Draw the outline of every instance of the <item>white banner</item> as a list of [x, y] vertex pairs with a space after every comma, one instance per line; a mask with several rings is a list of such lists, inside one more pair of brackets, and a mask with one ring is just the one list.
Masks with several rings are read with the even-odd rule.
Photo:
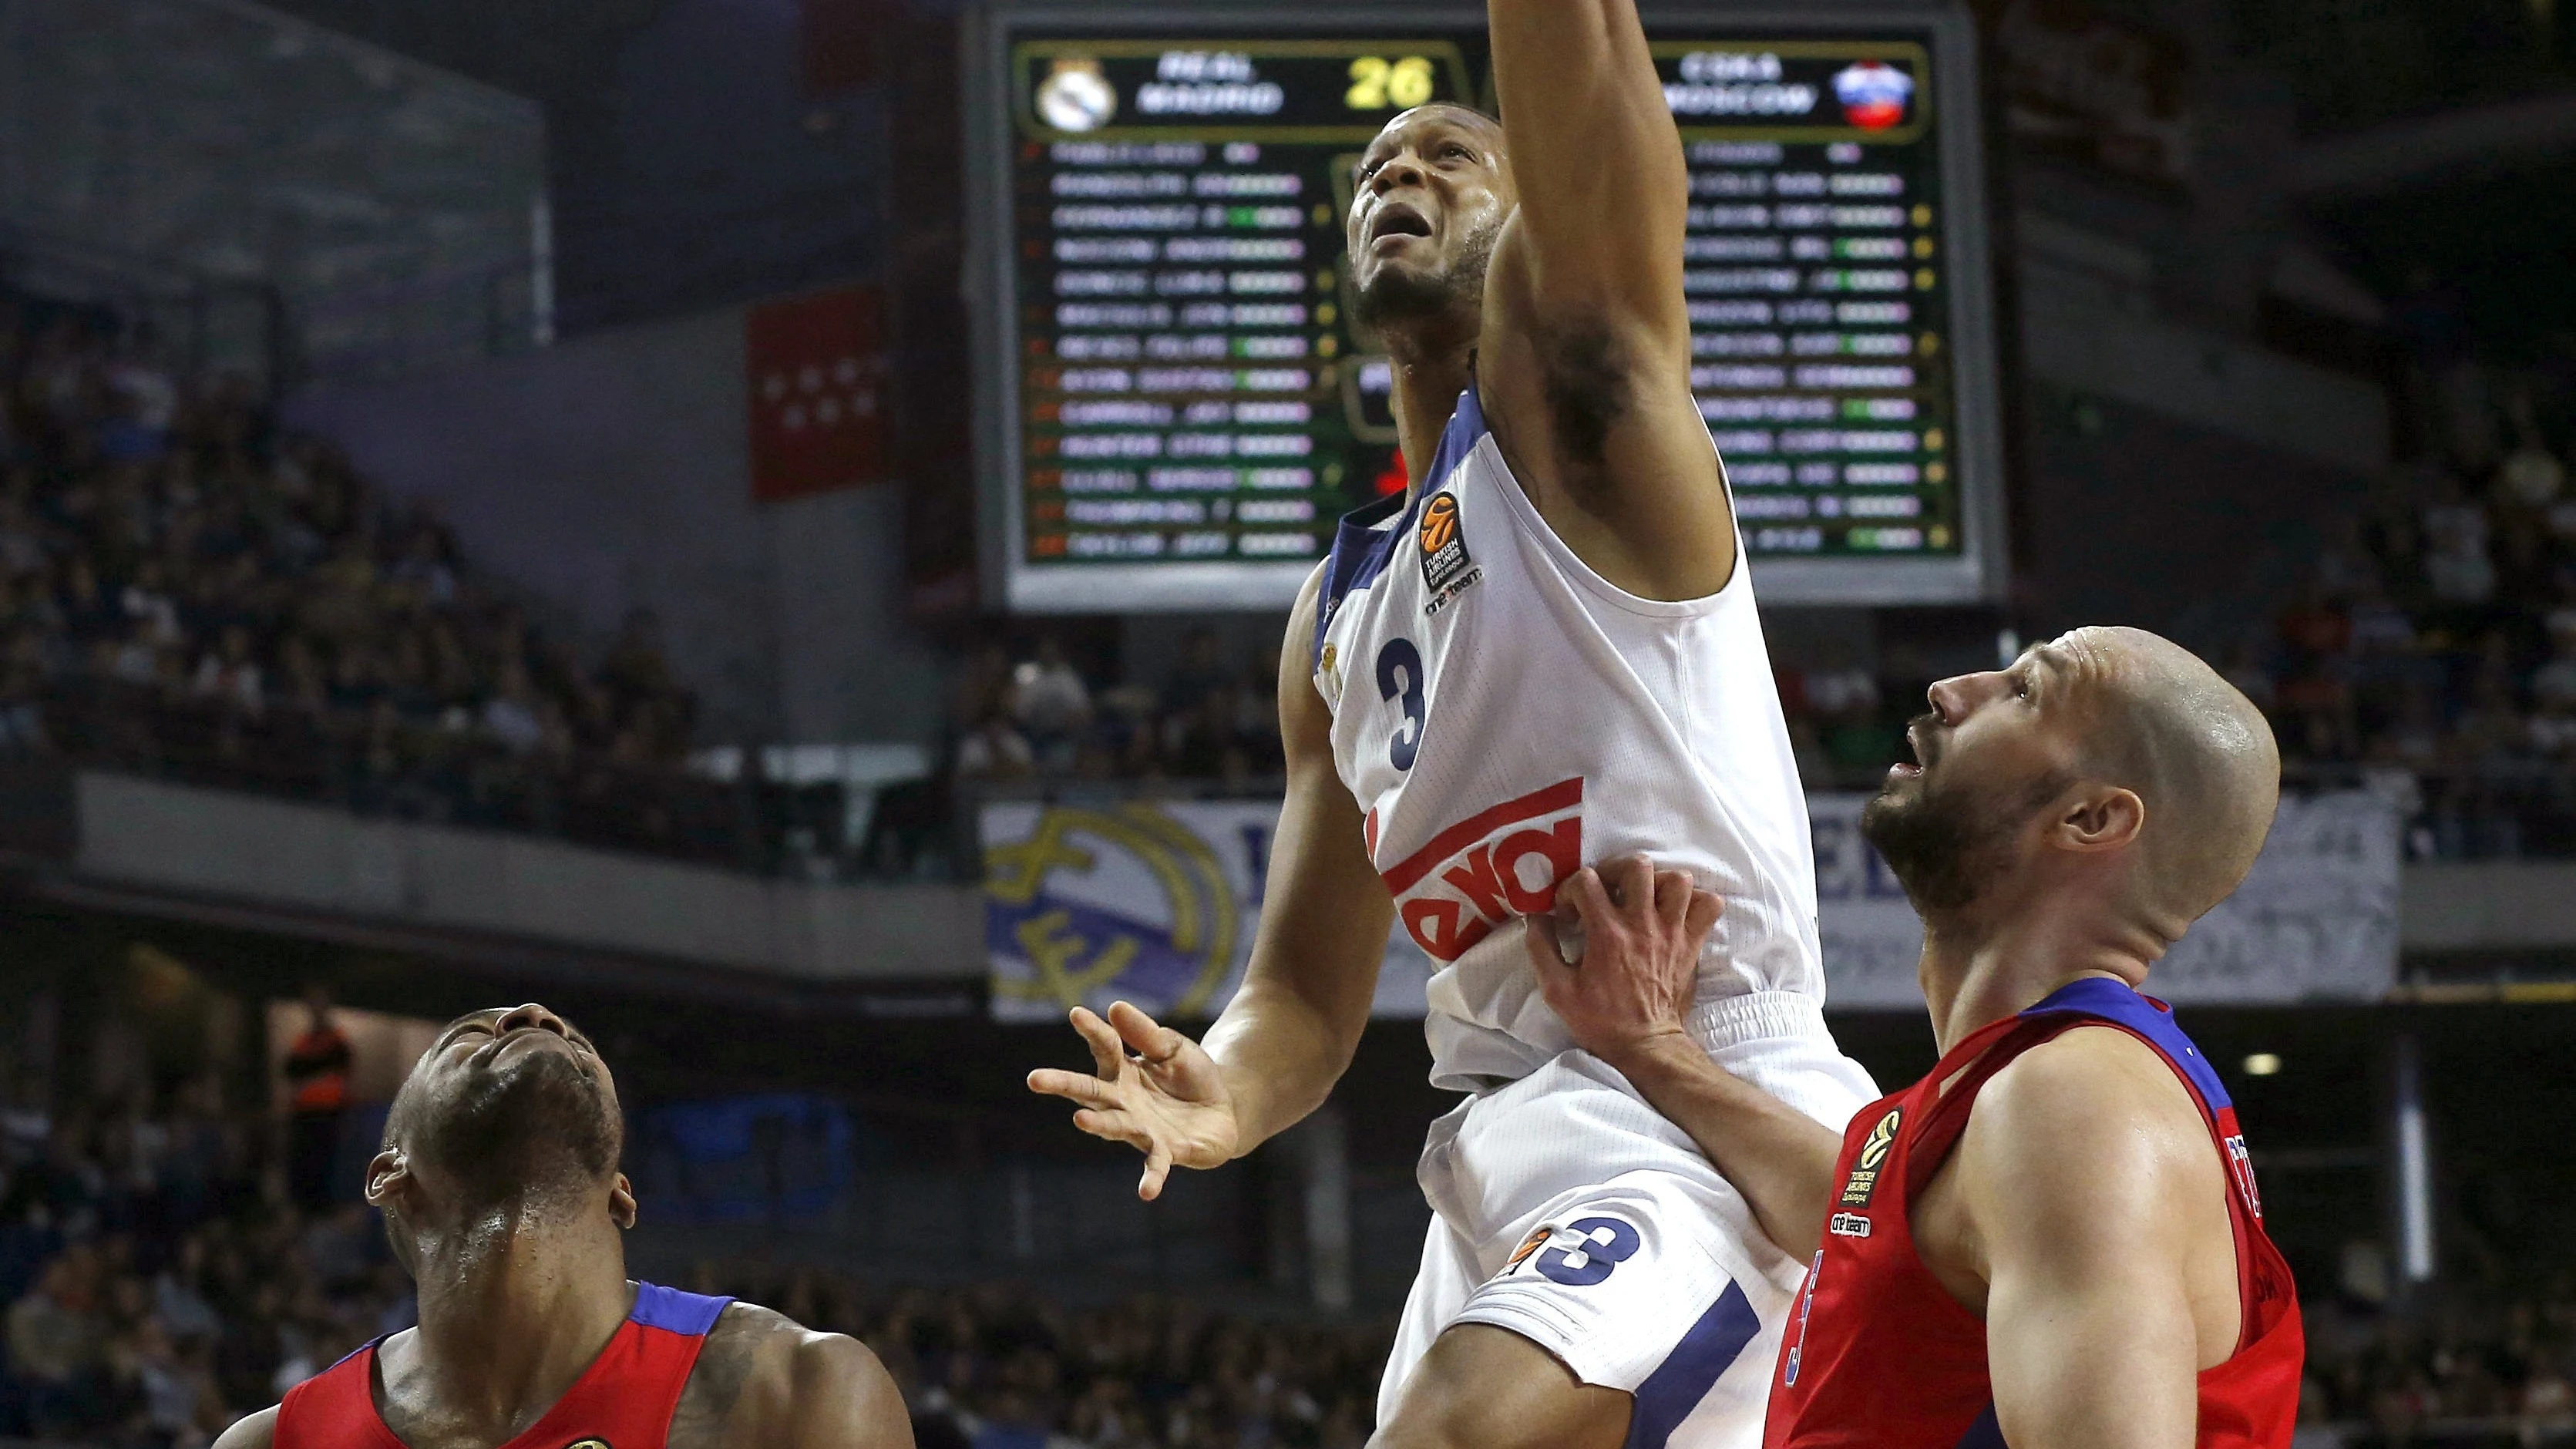
[[[2394, 982], [2398, 956], [2399, 822], [2394, 806], [2378, 795], [2359, 790], [2283, 799], [2263, 853], [2237, 893], [2199, 921], [2149, 975], [2147, 992], [2180, 1004], [2282, 1004], [2313, 1000], [2379, 1000]], [[1882, 861], [1860, 836], [1857, 823], [1867, 795], [1810, 795], [1829, 1008], [1922, 1009], [1917, 967], [1922, 937], [1920, 922]]]
[[[1083, 803], [993, 802], [982, 809], [993, 1012], [1002, 1020], [1057, 1020], [1070, 1005], [1129, 1000], [1158, 1015], [1205, 1020], [1220, 1011], [1239, 983], [1257, 927], [1277, 804], [1264, 801], [1105, 800]], [[2285, 799], [2265, 851], [2240, 892], [2198, 924], [2153, 972], [2147, 989], [2179, 1003], [2281, 1004], [2309, 1000], [2377, 1000], [2393, 983], [2397, 956], [2398, 820], [2385, 799], [2358, 791]], [[1915, 970], [1922, 932], [1911, 906], [1856, 827], [1864, 795], [1810, 796], [1830, 1008], [1922, 1010]], [[1432, 961], [1398, 928], [1390, 941], [1373, 1011], [1381, 1017], [1421, 1017]]]

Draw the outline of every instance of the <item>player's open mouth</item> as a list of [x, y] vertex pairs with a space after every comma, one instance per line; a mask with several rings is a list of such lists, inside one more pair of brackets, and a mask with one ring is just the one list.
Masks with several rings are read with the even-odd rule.
[[1429, 218], [1411, 203], [1397, 202], [1382, 207], [1371, 223], [1369, 239], [1373, 245], [1393, 236], [1428, 237], [1433, 233]]
[[1891, 779], [1904, 779], [1919, 778], [1924, 772], [1923, 758], [1925, 753], [1921, 736], [1917, 732], [1920, 727], [1919, 722], [1907, 726], [1903, 735], [1907, 748], [1916, 757], [1912, 760], [1900, 760], [1892, 765], [1889, 772]]

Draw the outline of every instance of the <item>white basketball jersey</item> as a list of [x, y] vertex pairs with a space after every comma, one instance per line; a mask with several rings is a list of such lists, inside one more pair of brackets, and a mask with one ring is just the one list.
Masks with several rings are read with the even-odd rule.
[[1553, 534], [1509, 472], [1471, 388], [1462, 395], [1421, 489], [1346, 518], [1326, 565], [1315, 646], [1315, 683], [1333, 713], [1332, 747], [1339, 774], [1366, 815], [1367, 845], [1412, 939], [1434, 958], [1428, 1027], [1436, 1086], [1469, 1091], [1528, 1074], [1574, 1044], [1537, 989], [1519, 917], [1552, 907], [1556, 884], [1582, 867], [1636, 851], [1688, 872], [1725, 901], [1699, 977], [1701, 1006], [1760, 989], [1822, 996], [1811, 841], [1805, 805], [1745, 565], [1718, 594], [1685, 603], [1641, 600], [1602, 580]]

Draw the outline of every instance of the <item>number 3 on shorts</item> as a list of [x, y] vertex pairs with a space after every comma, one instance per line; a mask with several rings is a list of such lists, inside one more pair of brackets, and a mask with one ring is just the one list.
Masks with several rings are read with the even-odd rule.
[[1642, 1246], [1639, 1234], [1625, 1222], [1609, 1217], [1593, 1217], [1571, 1221], [1562, 1232], [1576, 1240], [1575, 1247], [1548, 1246], [1536, 1256], [1535, 1263], [1541, 1275], [1569, 1287], [1588, 1287], [1608, 1279], [1617, 1264], [1630, 1258]]

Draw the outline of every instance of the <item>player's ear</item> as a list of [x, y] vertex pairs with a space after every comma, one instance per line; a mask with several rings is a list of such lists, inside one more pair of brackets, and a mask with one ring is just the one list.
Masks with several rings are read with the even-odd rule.
[[368, 1164], [364, 1181], [364, 1199], [371, 1205], [381, 1209], [396, 1201], [409, 1190], [413, 1182], [407, 1156], [398, 1148], [388, 1148], [379, 1152]]
[[2145, 811], [2142, 799], [2133, 791], [2121, 786], [2091, 784], [2077, 794], [2059, 818], [2052, 835], [2063, 848], [2089, 853], [2121, 849], [2135, 841], [2143, 830]]
[[629, 1180], [622, 1172], [614, 1177], [610, 1195], [610, 1217], [619, 1229], [632, 1229], [638, 1220], [638, 1205]]

